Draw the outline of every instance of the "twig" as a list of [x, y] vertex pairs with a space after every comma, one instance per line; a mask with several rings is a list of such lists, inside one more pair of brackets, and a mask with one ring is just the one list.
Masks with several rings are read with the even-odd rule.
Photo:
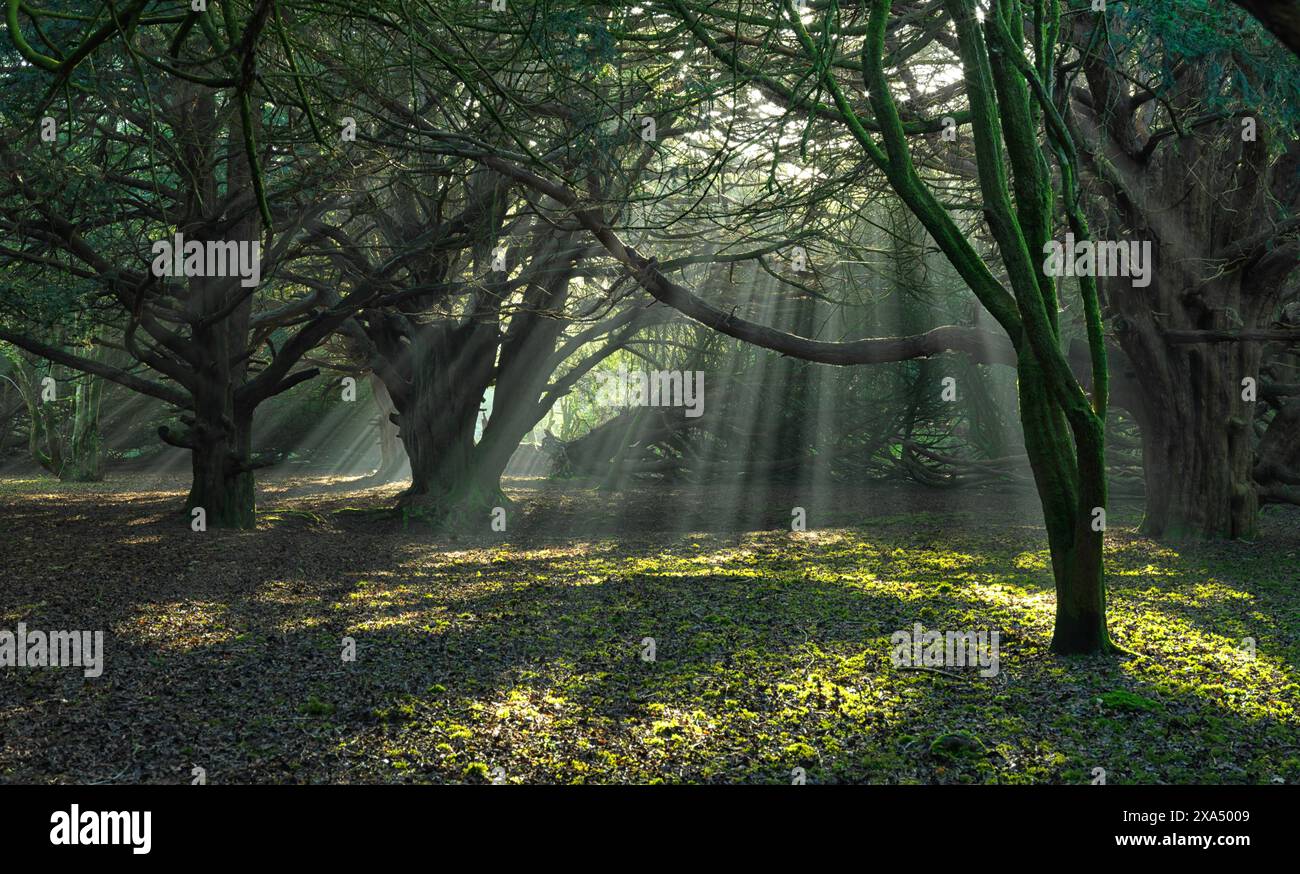
[[956, 674], [936, 668], [923, 666], [899, 666], [895, 669], [902, 671], [920, 671], [939, 675], [958, 680], [966, 680], [960, 675]]

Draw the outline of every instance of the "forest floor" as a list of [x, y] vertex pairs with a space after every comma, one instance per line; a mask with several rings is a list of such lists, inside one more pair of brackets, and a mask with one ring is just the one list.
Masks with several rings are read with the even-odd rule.
[[[506, 532], [441, 534], [364, 512], [388, 506], [399, 488], [337, 478], [270, 475], [259, 486], [260, 527], [248, 532], [193, 532], [178, 514], [185, 484], [114, 471], [106, 483], [72, 486], [33, 476], [0, 477], [0, 630], [104, 630], [104, 675], [87, 679], [78, 668], [0, 668], [0, 782], [191, 782], [200, 767], [210, 783], [435, 782], [791, 782], [802, 771], [809, 783], [1091, 783], [1103, 768], [1108, 783], [1300, 783], [1300, 512], [1271, 507], [1254, 542], [1162, 546], [1134, 535], [1141, 506], [1123, 501], [1112, 510], [1108, 533], [1110, 631], [1132, 655], [1118, 658], [1060, 658], [1048, 653], [1055, 604], [1040, 515], [1032, 495], [881, 486], [718, 488], [650, 485], [622, 494], [539, 480], [511, 482]], [[938, 630], [996, 630], [1000, 633], [999, 671], [986, 678], [978, 668], [913, 671], [892, 666], [890, 636], [915, 624]], [[807, 510], [808, 531], [789, 531], [795, 506]], [[355, 640], [356, 661], [342, 659], [345, 636]]]

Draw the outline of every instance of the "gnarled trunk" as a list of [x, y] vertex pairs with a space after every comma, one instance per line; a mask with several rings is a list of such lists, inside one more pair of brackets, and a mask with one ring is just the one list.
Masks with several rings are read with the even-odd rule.
[[191, 488], [184, 507], [188, 516], [192, 518], [192, 509], [203, 507], [207, 526], [213, 528], [249, 529], [256, 526], [255, 485], [251, 453], [251, 416], [232, 410], [225, 416], [209, 408], [206, 417], [199, 419], [189, 432], [193, 476]]
[[[1155, 281], [1146, 291], [1146, 302], [1159, 301], [1159, 305], [1142, 307], [1134, 292], [1119, 291], [1111, 296], [1126, 319], [1116, 337], [1132, 362], [1140, 402], [1131, 410], [1142, 431], [1146, 497], [1145, 513], [1140, 530], [1144, 535], [1168, 540], [1249, 537], [1254, 533], [1260, 504], [1252, 475], [1254, 402], [1243, 399], [1243, 379], [1259, 379], [1261, 349], [1258, 343], [1172, 343], [1166, 333], [1170, 328], [1196, 330], [1218, 328], [1225, 315], [1222, 310], [1205, 308]], [[1203, 288], [1195, 299], [1226, 301], [1229, 307], [1242, 298], [1241, 288]], [[1263, 317], [1255, 306], [1241, 300], [1241, 313], [1255, 323]], [[1155, 320], [1157, 311], [1170, 324], [1158, 325]]]
[[[1197, 538], [1239, 538], [1253, 535], [1260, 501], [1251, 474], [1253, 456], [1246, 404], [1228, 397], [1198, 398], [1186, 387], [1146, 398], [1147, 409], [1140, 413], [1146, 486], [1146, 508], [1140, 531], [1148, 536], [1170, 540]], [[1224, 386], [1224, 395], [1239, 395], [1232, 382], [1219, 379], [1204, 384]], [[1188, 371], [1205, 371], [1203, 367], [1193, 364]]]
[[470, 468], [473, 440], [473, 416], [469, 417], [470, 424], [467, 428], [464, 415], [457, 416], [453, 411], [436, 403], [436, 395], [430, 394], [417, 398], [399, 417], [400, 436], [411, 464], [411, 485], [402, 495], [404, 504], [418, 499], [441, 505], [449, 503], [460, 489]]
[[396, 424], [411, 467], [411, 484], [399, 500], [399, 507], [439, 521], [473, 503], [476, 510], [484, 501], [472, 477], [475, 427], [484, 391], [491, 378], [493, 361], [487, 345], [491, 332], [472, 325], [455, 328], [428, 326], [410, 343], [405, 380], [388, 388], [398, 411]]
[[[1106, 280], [1106, 301], [1116, 338], [1132, 363], [1138, 399], [1129, 407], [1142, 430], [1146, 491], [1145, 535], [1166, 539], [1250, 537], [1255, 531], [1260, 497], [1252, 476], [1255, 403], [1242, 399], [1243, 381], [1260, 377], [1261, 348], [1248, 334], [1269, 325], [1288, 275], [1295, 271], [1296, 256], [1278, 234], [1287, 216], [1294, 212], [1296, 160], [1300, 160], [1300, 142], [1252, 117], [1249, 135], [1234, 113], [1203, 119], [1203, 94], [1219, 85], [1221, 71], [1206, 59], [1193, 59], [1163, 87], [1159, 111], [1124, 96], [1127, 86], [1111, 55], [1100, 51], [1083, 64], [1093, 100], [1075, 100], [1081, 147], [1104, 195], [1094, 201], [1094, 215], [1113, 241], [1125, 238], [1150, 247], [1143, 283], [1117, 277]], [[1161, 114], [1179, 115], [1188, 126], [1173, 138], [1158, 132], [1179, 125]], [[1091, 25], [1078, 21], [1072, 37], [1082, 51]]]

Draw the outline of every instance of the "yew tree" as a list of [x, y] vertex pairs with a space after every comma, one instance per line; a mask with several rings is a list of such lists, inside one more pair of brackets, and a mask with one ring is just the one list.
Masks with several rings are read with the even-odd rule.
[[[343, 204], [322, 185], [360, 170], [350, 162], [336, 126], [325, 127], [299, 99], [294, 56], [284, 35], [290, 26], [269, 1], [249, 5], [222, 4], [203, 11], [156, 12], [146, 3], [83, 3], [85, 14], [60, 17], [15, 2], [8, 4], [8, 61], [20, 66], [4, 108], [4, 136], [0, 138], [0, 224], [8, 241], [0, 255], [29, 282], [78, 283], [83, 292], [73, 304], [96, 321], [103, 341], [120, 346], [132, 363], [118, 366], [39, 341], [42, 324], [0, 331], [0, 338], [51, 361], [111, 380], [172, 405], [182, 428], [160, 428], [160, 438], [191, 453], [193, 476], [185, 509], [202, 508], [207, 525], [243, 528], [255, 524], [254, 470], [277, 460], [253, 450], [252, 417], [260, 403], [318, 374], [299, 363], [378, 289], [359, 285], [330, 303], [309, 285], [281, 281], [276, 275], [289, 261], [311, 262], [304, 250], [320, 231], [319, 221]], [[199, 254], [237, 251], [253, 257], [235, 276], [229, 258], [218, 276], [185, 248], [181, 271], [159, 270], [158, 244], [178, 237]]]
[[[1295, 282], [1300, 254], [1300, 62], [1233, 10], [1193, 5], [1112, 8], [1106, 15], [1081, 14], [1087, 4], [1075, 3], [1079, 11], [1063, 35], [1073, 63], [1060, 71], [1060, 93], [1069, 97], [1067, 118], [1092, 195], [1086, 203], [1100, 236], [1150, 241], [1154, 260], [1150, 284], [1139, 288], [1121, 279], [1102, 279], [1102, 304], [1111, 335], [1127, 357], [1135, 396], [1127, 405], [1141, 426], [1146, 494], [1143, 533], [1161, 538], [1248, 537], [1254, 534], [1261, 501], [1293, 501], [1300, 472], [1273, 448], [1290, 428], [1288, 415], [1267, 416], [1263, 372], [1268, 344], [1300, 344], [1300, 326], [1279, 323], [1286, 307], [1300, 292]], [[1274, 432], [1261, 446], [1256, 422]]]
[[[630, 16], [648, 15], [667, 45], [687, 34], [741, 85], [752, 86], [811, 126], [805, 138], [827, 135], [848, 138], [861, 153], [864, 194], [881, 181], [911, 211], [1002, 331], [999, 339], [972, 327], [944, 326], [913, 336], [838, 342], [802, 337], [748, 321], [711, 305], [621, 238], [610, 219], [607, 203], [532, 164], [498, 154], [478, 156], [484, 164], [547, 195], [586, 228], [656, 299], [724, 333], [798, 357], [841, 364], [895, 361], [959, 349], [981, 358], [1014, 361], [1026, 449], [1043, 509], [1058, 598], [1053, 650], [1063, 653], [1109, 652], [1115, 648], [1106, 629], [1103, 536], [1107, 492], [1104, 453], [1108, 376], [1101, 311], [1095, 281], [1082, 276], [1076, 285], [1089, 361], [1087, 381], [1075, 376], [1067, 356], [1060, 284], [1042, 270], [1043, 245], [1065, 229], [1084, 241], [1090, 234], [1079, 200], [1077, 151], [1053, 87], [1061, 9], [1055, 1], [1036, 4], [1030, 17], [1020, 2], [995, 2], [986, 13], [972, 0], [908, 6], [894, 15], [887, 0], [872, 2], [866, 17], [828, 2], [805, 10], [786, 0], [778, 17], [762, 4], [708, 7], [672, 0], [622, 10]], [[937, 138], [948, 123], [917, 111], [927, 104], [944, 109], [973, 145], [977, 202], [951, 202], [939, 175], [916, 162], [912, 140], [917, 137]], [[907, 58], [919, 52], [960, 73], [959, 88], [942, 87], [903, 106], [896, 95]], [[975, 210], [993, 244], [984, 248], [962, 228], [965, 212]], [[655, 42], [641, 21], [633, 50]]]

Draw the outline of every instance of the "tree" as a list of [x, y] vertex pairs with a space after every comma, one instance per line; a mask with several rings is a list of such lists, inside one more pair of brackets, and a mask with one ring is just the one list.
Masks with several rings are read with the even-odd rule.
[[[43, 13], [10, 3], [8, 34], [16, 52], [30, 65], [29, 90], [6, 111], [6, 122], [21, 134], [0, 142], [0, 160], [8, 181], [0, 196], [0, 222], [18, 243], [2, 253], [35, 276], [88, 285], [79, 307], [98, 318], [136, 363], [155, 371], [159, 380], [41, 343], [30, 331], [0, 330], [0, 338], [60, 364], [114, 381], [177, 407], [183, 429], [160, 428], [160, 438], [191, 453], [193, 478], [185, 509], [203, 508], [210, 526], [245, 528], [255, 524], [254, 471], [276, 460], [253, 452], [251, 422], [259, 403], [317, 374], [316, 368], [296, 368], [303, 356], [379, 292], [363, 285], [326, 307], [318, 290], [276, 281], [275, 274], [296, 258], [336, 200], [311, 197], [316, 184], [352, 171], [340, 149], [326, 148], [309, 107], [303, 113], [255, 112], [253, 106], [293, 104], [299, 98], [270, 84], [270, 65], [295, 82], [295, 61], [285, 41], [278, 56], [258, 49], [268, 26], [283, 37], [285, 23], [269, 2], [260, 0], [249, 9], [222, 4], [220, 29], [204, 13], [149, 14], [143, 1], [119, 11], [98, 3], [97, 15], [67, 20], [43, 34], [54, 57], [37, 51], [25, 38], [21, 10], [35, 31]], [[45, 113], [65, 93], [66, 123]], [[52, 120], [58, 133], [53, 142], [39, 137]]]
[[1151, 243], [1150, 285], [1135, 287], [1121, 280], [1104, 280], [1104, 302], [1115, 339], [1132, 363], [1138, 397], [1131, 409], [1142, 429], [1147, 505], [1142, 531], [1154, 537], [1249, 537], [1255, 530], [1260, 488], [1291, 475], [1280, 465], [1260, 469], [1256, 462], [1256, 392], [1248, 387], [1259, 382], [1266, 332], [1286, 301], [1300, 255], [1299, 185], [1300, 139], [1296, 133], [1296, 99], [1300, 94], [1300, 68], [1282, 51], [1250, 61], [1270, 48], [1249, 29], [1237, 37], [1231, 16], [1188, 9], [1174, 19], [1158, 10], [1137, 9], [1103, 16], [1076, 16], [1065, 35], [1078, 54], [1083, 82], [1067, 78], [1060, 89], [1071, 96], [1068, 121], [1097, 195], [1088, 201], [1094, 222], [1111, 240], [1124, 236]]
[[[803, 113], [808, 125], [826, 118], [852, 137], [860, 152], [919, 221], [1004, 332], [1016, 361], [1025, 442], [1044, 512], [1058, 594], [1053, 650], [1064, 653], [1113, 651], [1106, 625], [1101, 519], [1106, 505], [1104, 438], [1108, 376], [1096, 282], [1083, 276], [1078, 283], [1091, 362], [1091, 393], [1075, 378], [1064, 350], [1057, 282], [1039, 269], [1039, 254], [1060, 223], [1082, 240], [1090, 237], [1078, 200], [1077, 155], [1052, 90], [1059, 6], [1045, 3], [1028, 41], [1034, 49], [1033, 61], [1024, 57], [1023, 10], [1018, 2], [1000, 2], [980, 16], [973, 0], [950, 0], [944, 4], [956, 38], [945, 40], [947, 24], [914, 13], [897, 18], [890, 34], [890, 3], [873, 2], [865, 27], [846, 27], [837, 8], [828, 6], [812, 31], [791, 2], [783, 3], [783, 19], [768, 18], [761, 10], [708, 13], [674, 1], [654, 7], [686, 28], [725, 67]], [[479, 161], [545, 194], [572, 214], [656, 299], [717, 330], [798, 357], [840, 363], [895, 361], [960, 348], [984, 355], [1005, 353], [1006, 347], [983, 339], [983, 332], [949, 326], [903, 338], [879, 338], [845, 343], [817, 341], [749, 322], [715, 308], [667, 276], [657, 263], [624, 243], [594, 198], [513, 161], [489, 155]], [[1008, 277], [1001, 282], [916, 165], [908, 135], [941, 129], [937, 119], [904, 119], [885, 70], [918, 41], [948, 55], [947, 64], [961, 64], [983, 216], [996, 247], [996, 264]], [[861, 75], [869, 100], [869, 109], [851, 97], [851, 74]], [[1057, 174], [1052, 174], [1040, 148], [1045, 142], [1057, 161]], [[761, 37], [738, 37], [745, 25], [758, 28]], [[758, 60], [748, 60], [744, 46], [758, 46]], [[818, 102], [816, 92], [829, 94], [831, 104]]]

